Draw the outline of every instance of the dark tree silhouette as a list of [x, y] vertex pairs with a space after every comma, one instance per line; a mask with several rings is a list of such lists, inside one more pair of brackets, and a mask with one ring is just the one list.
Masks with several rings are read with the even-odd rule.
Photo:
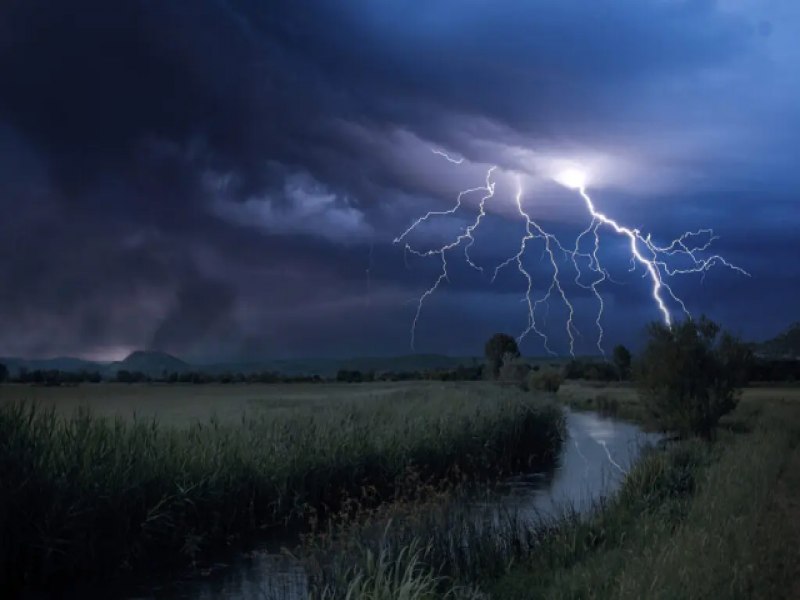
[[629, 350], [623, 345], [616, 345], [613, 350], [613, 361], [618, 371], [620, 380], [629, 379], [632, 360], [632, 356]]
[[516, 341], [512, 336], [502, 333], [496, 333], [485, 343], [485, 354], [487, 362], [487, 366], [491, 374], [492, 378], [497, 378], [505, 356], [509, 354], [515, 357], [520, 357], [520, 352]]
[[703, 317], [697, 321], [689, 319], [669, 327], [661, 323], [650, 324], [648, 331], [648, 343], [636, 367], [636, 378], [644, 403], [655, 423], [665, 431], [671, 431], [683, 436], [695, 434], [710, 438], [720, 418], [736, 407], [741, 386], [746, 382], [751, 353], [748, 347], [728, 333], [721, 333], [718, 325]]

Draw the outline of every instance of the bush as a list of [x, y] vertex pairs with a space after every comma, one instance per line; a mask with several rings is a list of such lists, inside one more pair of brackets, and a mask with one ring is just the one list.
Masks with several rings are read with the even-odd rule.
[[745, 382], [751, 351], [728, 333], [721, 333], [718, 325], [704, 317], [697, 321], [689, 319], [669, 327], [660, 323], [651, 324], [648, 331], [649, 340], [637, 367], [636, 379], [646, 408], [657, 425], [666, 431], [673, 431], [683, 437], [695, 433], [709, 438], [720, 418], [735, 408], [738, 401], [739, 389]]
[[521, 387], [525, 387], [528, 374], [531, 368], [528, 364], [512, 353], [506, 353], [498, 374], [498, 380], [505, 382], [511, 382], [519, 384]]
[[529, 390], [544, 391], [554, 393], [558, 391], [565, 378], [558, 371], [547, 369], [549, 370], [531, 371], [528, 376], [527, 386]]
[[620, 377], [619, 372], [617, 367], [607, 362], [586, 362], [573, 359], [566, 366], [564, 370], [564, 375], [566, 379], [574, 380], [603, 381], [609, 382], [614, 381], [618, 381]]

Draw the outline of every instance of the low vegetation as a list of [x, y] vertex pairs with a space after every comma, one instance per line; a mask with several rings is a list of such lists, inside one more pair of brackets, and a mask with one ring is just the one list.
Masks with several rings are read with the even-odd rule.
[[[624, 347], [615, 348], [613, 363], [571, 363], [562, 369], [530, 364], [520, 358], [514, 339], [499, 333], [486, 344], [487, 366], [482, 375], [505, 384], [382, 384], [383, 394], [370, 398], [354, 394], [380, 388], [359, 372], [341, 372], [338, 380], [356, 385], [330, 385], [353, 396], [341, 402], [315, 400], [305, 407], [277, 397], [265, 412], [252, 411], [237, 423], [215, 419], [185, 426], [164, 426], [153, 420], [112, 420], [82, 410], [67, 418], [33, 403], [0, 404], [0, 581], [5, 589], [56, 587], [66, 581], [177, 560], [193, 560], [215, 547], [276, 530], [305, 531], [298, 553], [309, 569], [313, 598], [320, 600], [595, 598], [796, 598], [793, 575], [800, 562], [785, 552], [800, 534], [800, 508], [794, 500], [800, 491], [800, 402], [777, 399], [782, 390], [738, 395], [751, 366], [750, 350], [705, 319], [665, 327], [653, 324], [645, 350], [635, 361]], [[584, 513], [565, 505], [562, 516], [530, 520], [492, 508], [475, 512], [475, 482], [490, 484], [507, 473], [531, 469], [555, 457], [565, 436], [564, 416], [555, 405], [541, 400], [555, 394], [570, 406], [648, 423], [677, 436], [645, 455], [627, 474], [620, 491]], [[588, 374], [596, 367], [606, 381], [576, 384], [569, 375]]]
[[[740, 405], [738, 392], [750, 358], [748, 349], [704, 319], [681, 323], [670, 329], [652, 325], [649, 341], [636, 369], [638, 389], [623, 390], [631, 398], [621, 403], [614, 395], [619, 390], [608, 387], [590, 398], [593, 409], [615, 414], [624, 409], [682, 437], [646, 454], [628, 474], [618, 495], [599, 501], [591, 511], [581, 514], [567, 507], [561, 518], [522, 522], [516, 515], [491, 513], [481, 520], [467, 504], [414, 511], [397, 519], [380, 537], [359, 525], [332, 536], [335, 559], [316, 571], [317, 598], [402, 598], [414, 581], [426, 584], [420, 598], [493, 598], [507, 600], [535, 598], [788, 598], [797, 595], [794, 578], [800, 559], [787, 554], [800, 528], [786, 525], [786, 519], [796, 520], [800, 506], [788, 500], [800, 491], [800, 479], [791, 470], [800, 463], [800, 403], [759, 398]], [[374, 586], [366, 596], [351, 585], [351, 581], [370, 581]], [[622, 373], [631, 356], [619, 355], [616, 367]], [[388, 564], [398, 577], [378, 577]]]
[[544, 369], [542, 370], [532, 371], [528, 374], [527, 381], [527, 389], [535, 391], [543, 391], [553, 393], [557, 393], [564, 380], [560, 372], [553, 369]]
[[312, 410], [297, 409], [244, 417], [239, 424], [224, 424], [217, 420], [180, 428], [160, 426], [155, 420], [129, 422], [97, 417], [84, 410], [67, 419], [32, 404], [6, 403], [0, 407], [0, 580], [4, 589], [46, 584], [177, 559], [192, 559], [214, 545], [230, 542], [238, 534], [293, 524], [311, 525], [351, 503], [362, 506], [414, 495], [422, 488], [465, 476], [493, 478], [554, 457], [564, 433], [561, 411], [517, 390], [493, 388], [489, 394], [480, 384], [415, 393], [410, 397], [389, 396], [353, 402], [341, 402]]
[[[800, 463], [800, 401], [745, 401], [723, 424], [713, 443], [697, 438], [681, 440], [647, 453], [628, 474], [618, 495], [597, 502], [593, 510], [582, 514], [566, 506], [560, 518], [526, 523], [513, 513], [478, 517], [462, 503], [444, 504], [432, 509], [409, 510], [376, 536], [374, 528], [361, 525], [342, 531], [321, 553], [336, 558], [316, 570], [315, 598], [458, 598], [507, 600], [589, 598], [605, 599], [674, 598], [794, 598], [797, 590], [794, 578], [800, 559], [790, 554], [800, 527], [796, 524], [799, 507], [791, 498], [800, 492], [800, 480], [793, 469]], [[425, 590], [418, 596], [403, 596], [410, 589]], [[363, 582], [370, 582], [369, 594], [363, 592]]]

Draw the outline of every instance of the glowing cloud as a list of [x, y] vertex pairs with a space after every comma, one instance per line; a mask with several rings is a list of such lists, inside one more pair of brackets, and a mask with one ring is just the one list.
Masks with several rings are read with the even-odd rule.
[[[554, 355], [547, 336], [536, 323], [536, 310], [541, 306], [547, 306], [553, 297], [564, 305], [568, 315], [564, 326], [569, 342], [569, 353], [574, 355], [576, 327], [574, 323], [575, 311], [563, 284], [563, 272], [559, 265], [559, 256], [570, 262], [575, 273], [574, 284], [591, 291], [598, 304], [595, 322], [598, 332], [596, 346], [602, 354], [604, 301], [598, 287], [611, 278], [598, 256], [602, 245], [601, 229], [608, 229], [625, 240], [629, 247], [632, 272], [639, 265], [650, 282], [652, 299], [665, 324], [671, 327], [672, 317], [668, 301], [674, 302], [687, 316], [691, 316], [683, 301], [674, 293], [666, 279], [677, 275], [696, 274], [703, 276], [714, 266], [721, 265], [748, 276], [747, 272], [716, 254], [706, 255], [707, 250], [717, 238], [710, 228], [685, 233], [664, 246], [657, 245], [649, 235], [644, 235], [637, 229], [628, 227], [598, 210], [586, 190], [589, 177], [585, 170], [575, 166], [553, 170], [550, 178], [563, 186], [578, 192], [591, 219], [590, 223], [577, 237], [573, 246], [568, 249], [552, 234], [546, 231], [522, 205], [523, 189], [518, 177], [515, 199], [517, 212], [525, 223], [525, 233], [520, 239], [519, 251], [494, 268], [493, 282], [501, 270], [514, 263], [526, 284], [523, 300], [527, 308], [528, 326], [519, 336], [520, 341], [533, 331], [541, 338], [547, 351]], [[475, 240], [473, 236], [485, 215], [486, 202], [495, 196], [495, 184], [492, 178], [495, 166], [487, 171], [485, 185], [459, 192], [455, 205], [448, 210], [428, 212], [417, 220], [393, 241], [400, 243], [422, 223], [435, 216], [453, 215], [461, 209], [464, 196], [477, 192], [484, 192], [479, 204], [479, 211], [474, 221], [455, 239], [435, 249], [424, 251], [416, 250], [406, 241], [404, 250], [420, 257], [438, 256], [442, 264], [440, 275], [419, 299], [411, 328], [411, 348], [415, 346], [416, 329], [424, 303], [448, 277], [447, 253], [463, 244], [465, 261], [475, 270], [484, 271], [470, 259], [469, 250]], [[543, 252], [552, 271], [544, 297], [533, 301], [534, 280], [524, 263], [525, 254], [533, 240], [542, 240]], [[441, 152], [433, 151], [453, 164], [462, 164]], [[590, 241], [587, 249], [584, 241], [588, 236]]]

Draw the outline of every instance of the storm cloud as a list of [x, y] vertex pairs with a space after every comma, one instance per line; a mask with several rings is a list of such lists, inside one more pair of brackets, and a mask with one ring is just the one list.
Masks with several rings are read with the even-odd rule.
[[[625, 0], [616, 2], [447, 0], [436, 3], [230, 0], [79, 2], [13, 1], [0, 8], [0, 354], [114, 357], [136, 348], [161, 348], [196, 360], [406, 352], [417, 298], [437, 278], [437, 260], [409, 257], [392, 241], [422, 213], [450, 208], [459, 190], [482, 185], [488, 165], [498, 164], [498, 193], [474, 245], [475, 260], [490, 269], [514, 253], [522, 227], [513, 205], [512, 174], [526, 177], [529, 208], [565, 241], [588, 224], [578, 198], [548, 181], [548, 165], [557, 160], [574, 160], [592, 169], [594, 197], [604, 210], [661, 239], [704, 227], [715, 227], [718, 251], [752, 273], [752, 279], [723, 271], [675, 285], [694, 312], [706, 312], [748, 337], [768, 337], [796, 318], [800, 266], [786, 258], [800, 255], [796, 130], [800, 127], [799, 10], [791, 0]], [[472, 355], [493, 330], [524, 330], [523, 281], [510, 270], [493, 283], [454, 260], [449, 281], [424, 309], [418, 334], [418, 350]], [[603, 288], [609, 303], [604, 322], [609, 340], [635, 343], [645, 322], [657, 317], [640, 278], [627, 276], [627, 263], [611, 244], [608, 263], [624, 282]], [[426, 248], [453, 237], [475, 213], [472, 197], [461, 215], [434, 220], [413, 239]], [[582, 309], [580, 351], [591, 351], [594, 311], [586, 290], [570, 289]], [[547, 323], [559, 352], [565, 349], [556, 306]], [[457, 166], [429, 152], [438, 147], [466, 160]], [[549, 276], [536, 255], [530, 266], [538, 285]], [[531, 338], [523, 350], [540, 354], [541, 341]]]

